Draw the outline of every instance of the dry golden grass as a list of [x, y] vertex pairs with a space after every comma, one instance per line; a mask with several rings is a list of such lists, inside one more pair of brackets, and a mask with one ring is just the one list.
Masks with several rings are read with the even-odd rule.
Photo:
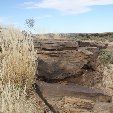
[[0, 53], [0, 113], [36, 113], [36, 102], [34, 98], [31, 99], [32, 95], [28, 98], [28, 91], [32, 91], [32, 85], [35, 81], [35, 67], [36, 69], [35, 62], [35, 53], [34, 49], [33, 42], [32, 38], [30, 36], [26, 36], [22, 34], [19, 30], [13, 27], [8, 27], [4, 29], [2, 29], [0, 36], [0, 46], [2, 51]]
[[24, 89], [18, 88], [11, 84], [9, 83], [11, 82], [7, 83], [4, 87], [3, 85], [2, 93], [0, 95], [0, 113], [36, 113], [37, 111], [36, 107], [36, 103], [35, 98], [26, 98], [27, 95], [26, 90], [27, 89]]
[[109, 65], [103, 67], [103, 77], [102, 82], [104, 89], [106, 89], [107, 92], [111, 95], [113, 95], [113, 64], [109, 64]]
[[10, 80], [11, 83], [15, 83], [15, 84], [23, 86], [26, 85], [29, 89], [31, 86], [34, 82], [35, 78], [35, 67], [36, 69], [35, 62], [35, 53], [34, 49], [33, 42], [32, 38], [29, 35], [28, 37], [23, 35], [19, 30], [12, 27], [11, 27], [7, 29], [3, 29], [2, 34], [1, 44], [2, 50], [2, 55], [3, 73], [3, 82], [6, 83]]

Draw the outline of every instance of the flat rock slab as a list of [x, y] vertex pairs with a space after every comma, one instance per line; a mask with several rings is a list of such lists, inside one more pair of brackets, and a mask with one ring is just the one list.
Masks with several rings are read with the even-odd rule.
[[93, 108], [93, 112], [94, 111], [97, 113], [113, 113], [113, 103], [109, 103], [99, 102], [100, 103], [96, 103]]
[[61, 84], [57, 83], [51, 84], [53, 83], [47, 83], [39, 81], [37, 81], [37, 85], [38, 85], [44, 97], [63, 97], [67, 96], [71, 97], [82, 98], [92, 100], [96, 102], [108, 102], [108, 103], [112, 101], [112, 98], [106, 94], [101, 90], [99, 89], [91, 88], [82, 86], [73, 84]]
[[[49, 39], [43, 40], [35, 40], [34, 38], [34, 46], [37, 51], [37, 59], [38, 65], [37, 70], [37, 79], [47, 82], [54, 82], [65, 81], [65, 80], [71, 83], [70, 78], [74, 79], [73, 80], [73, 83], [79, 84], [80, 85], [95, 86], [98, 80], [98, 84], [100, 81], [101, 83], [102, 76], [101, 78], [101, 73], [98, 73], [98, 79], [99, 80], [93, 78], [97, 78], [95, 76], [95, 74], [90, 74], [90, 72], [95, 71], [94, 73], [98, 72], [98, 68], [97, 67], [98, 63], [97, 61], [98, 55], [101, 49], [105, 49], [107, 46], [105, 43], [86, 41], [67, 40], [68, 39], [62, 40]], [[92, 79], [87, 79], [85, 80], [82, 75], [86, 74], [86, 70], [88, 73], [86, 78], [90, 78]]]

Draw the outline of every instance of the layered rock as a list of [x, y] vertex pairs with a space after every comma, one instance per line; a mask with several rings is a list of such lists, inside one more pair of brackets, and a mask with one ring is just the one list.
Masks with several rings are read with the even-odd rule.
[[[112, 99], [110, 95], [109, 97], [104, 91], [99, 89], [86, 87], [78, 85], [72, 84], [69, 83], [69, 84], [49, 83], [44, 82], [40, 81], [37, 81], [36, 89], [39, 95], [40, 95], [39, 92], [43, 93], [42, 94], [42, 97], [46, 99], [51, 106], [52, 107], [57, 111], [60, 113], [66, 113], [64, 112], [73, 113], [85, 113], [83, 112], [90, 113], [95, 113], [95, 110], [97, 113], [97, 111], [101, 113], [101, 111], [105, 111], [104, 110], [108, 111], [112, 110], [113, 104], [111, 103]], [[109, 113], [107, 112], [106, 112], [104, 113]]]
[[79, 84], [85, 84], [86, 81], [84, 81], [82, 75], [84, 75], [86, 72], [88, 76], [93, 82], [93, 83], [90, 84], [94, 84], [94, 80], [93, 81], [94, 76], [89, 74], [91, 74], [96, 70], [97, 64], [97, 58], [99, 53], [101, 49], [103, 49], [107, 47], [107, 45], [103, 43], [99, 43], [86, 41], [65, 40], [56, 40], [47, 39], [43, 40], [34, 40], [35, 49], [37, 50], [38, 62], [38, 71], [37, 76], [38, 74], [38, 79], [43, 80], [47, 82], [55, 82], [64, 81], [71, 82], [70, 78], [72, 78], [74, 83]]
[[[37, 69], [38, 71], [37, 76], [38, 80], [42, 80], [41, 81], [37, 81], [36, 86], [36, 88], [38, 95], [42, 94], [41, 98], [45, 101], [45, 105], [46, 105], [50, 108], [46, 110], [46, 111], [51, 113], [52, 110], [49, 109], [52, 108], [60, 113], [97, 113], [95, 112], [101, 113], [105, 111], [105, 113], [112, 112], [112, 97], [107, 94], [104, 90], [96, 89], [95, 87], [91, 88], [88, 86], [94, 86], [97, 84], [102, 82], [102, 75], [103, 74], [98, 71], [98, 65], [97, 60], [99, 53], [101, 50], [106, 48], [107, 46], [106, 44], [98, 42], [81, 41], [69, 40], [51, 40], [48, 39], [44, 40], [38, 40], [34, 41], [35, 48], [37, 51], [38, 61], [38, 65]], [[46, 83], [49, 82], [51, 83]], [[49, 104], [46, 103], [48, 102]]]

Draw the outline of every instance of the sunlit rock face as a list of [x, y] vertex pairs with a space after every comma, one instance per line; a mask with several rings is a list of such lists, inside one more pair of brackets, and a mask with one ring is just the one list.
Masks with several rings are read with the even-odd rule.
[[[56, 82], [65, 81], [74, 83], [82, 85], [86, 84], [87, 85], [93, 85], [97, 82], [93, 80], [95, 74], [92, 73], [101, 74], [97, 72], [96, 73], [97, 65], [97, 58], [99, 53], [101, 49], [105, 49], [107, 46], [106, 44], [94, 42], [84, 41], [78, 41], [66, 39], [62, 40], [58, 39], [42, 39], [44, 40], [39, 39], [41, 40], [36, 40], [34, 41], [35, 49], [37, 50], [38, 62], [38, 69], [37, 78], [41, 80], [43, 80], [47, 82]], [[86, 72], [87, 74], [86, 79], [83, 78], [84, 73], [86, 76]], [[100, 77], [99, 79], [101, 79]]]

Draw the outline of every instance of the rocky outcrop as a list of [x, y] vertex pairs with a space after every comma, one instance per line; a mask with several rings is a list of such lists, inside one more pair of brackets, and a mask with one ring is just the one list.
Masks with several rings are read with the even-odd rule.
[[63, 97], [67, 96], [79, 98], [80, 96], [80, 98], [89, 99], [95, 102], [105, 102], [110, 103], [112, 100], [113, 99], [104, 92], [104, 91], [99, 89], [86, 87], [78, 85], [67, 83], [69, 84], [63, 84], [55, 83], [55, 84], [43, 82], [38, 81], [37, 83], [38, 87], [40, 87], [41, 92], [43, 93], [44, 97]]
[[97, 84], [101, 83], [102, 77], [102, 73], [98, 71], [98, 65], [99, 67], [97, 60], [99, 54], [102, 49], [106, 49], [107, 45], [107, 44], [103, 43], [90, 41], [86, 41], [64, 40], [53, 39], [53, 40], [48, 39], [42, 40], [36, 40], [34, 41], [35, 49], [37, 50], [38, 64], [37, 71], [38, 69], [37, 78], [36, 89], [39, 96], [41, 94], [42, 99], [47, 107], [46, 112], [50, 112], [65, 113], [104, 113], [102, 112], [108, 113], [108, 112], [112, 113], [112, 108], [113, 106], [112, 101], [112, 97], [102, 89], [98, 89], [95, 87], [93, 87]]
[[[84, 41], [66, 40], [56, 40], [47, 39], [43, 40], [34, 40], [35, 49], [37, 50], [38, 62], [38, 71], [37, 75], [38, 79], [43, 80], [47, 82], [57, 82], [64, 81], [71, 82], [70, 78], [72, 78], [74, 83], [79, 84], [85, 84], [86, 82], [85, 80], [84, 82], [82, 75], [86, 74], [86, 72], [88, 76], [87, 78], [89, 77], [92, 82], [91, 84], [89, 83], [91, 82], [90, 80], [88, 85], [94, 85], [94, 83], [95, 83], [93, 79], [94, 77], [92, 73], [95, 71], [96, 71], [97, 63], [97, 58], [99, 53], [101, 49], [103, 49], [107, 47], [107, 45], [103, 43], [99, 43], [94, 42]], [[88, 83], [88, 79], [87, 79], [87, 83]]]
[[[73, 113], [85, 113], [83, 112], [90, 113], [95, 113], [100, 112], [100, 113], [105, 110], [108, 111], [112, 110], [113, 106], [112, 102], [111, 104], [112, 99], [110, 95], [109, 97], [104, 91], [99, 89], [86, 87], [78, 85], [73, 84], [69, 84], [49, 83], [38, 81], [37, 82], [36, 88], [38, 93], [39, 93], [39, 89], [46, 101], [51, 105], [53, 105], [50, 108], [54, 107], [54, 113], [56, 113], [55, 111], [58, 111], [60, 113], [66, 113], [64, 112]], [[106, 112], [104, 113], [109, 113], [107, 112]], [[52, 109], [51, 111], [53, 111]], [[110, 113], [112, 113], [111, 111]], [[46, 105], [46, 102], [45, 103]]]

